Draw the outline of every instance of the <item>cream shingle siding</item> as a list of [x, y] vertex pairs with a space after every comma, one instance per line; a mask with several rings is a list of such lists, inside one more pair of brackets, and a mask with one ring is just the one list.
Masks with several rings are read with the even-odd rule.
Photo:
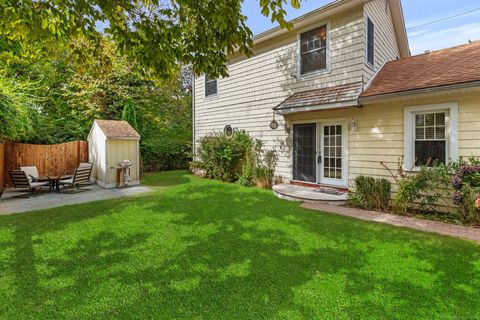
[[[369, 18], [374, 23], [375, 29], [375, 37], [374, 50], [375, 54], [374, 59], [374, 67], [367, 63], [364, 65], [365, 69], [365, 83], [367, 83], [386, 62], [396, 59], [400, 56], [399, 48], [397, 42], [391, 14], [386, 0], [376, 0], [365, 3], [364, 9], [365, 21]], [[367, 37], [367, 33], [365, 28], [365, 47], [366, 49]]]
[[[221, 132], [226, 125], [230, 125], [241, 130], [245, 130], [254, 137], [263, 139], [267, 148], [275, 148], [279, 153], [279, 160], [276, 173], [288, 180], [292, 178], [291, 138], [285, 133], [283, 117], [277, 115], [276, 119], [280, 124], [279, 129], [274, 131], [269, 128], [273, 113], [272, 109], [293, 93], [302, 91], [358, 82], [366, 82], [373, 72], [367, 72], [366, 61], [366, 14], [364, 8], [369, 11], [376, 25], [377, 36], [376, 47], [388, 46], [395, 39], [389, 15], [385, 11], [384, 0], [376, 0], [332, 16], [328, 19], [305, 29], [292, 31], [280, 37], [266, 42], [254, 49], [255, 56], [248, 59], [241, 57], [234, 58], [229, 65], [229, 78], [218, 79], [218, 96], [205, 98], [205, 84], [203, 75], [195, 80], [195, 100], [194, 136], [198, 146], [198, 139], [213, 131]], [[330, 58], [329, 72], [296, 78], [291, 75], [298, 76], [298, 48], [297, 44], [299, 32], [307, 31], [325, 23], [328, 27]], [[376, 48], [376, 64], [379, 68], [382, 62], [389, 58], [394, 59], [398, 54], [398, 46], [394, 43], [395, 50]], [[346, 111], [334, 111], [333, 114], [342, 113]], [[388, 28], [384, 33], [381, 28]], [[359, 148], [354, 143], [352, 148]]]
[[408, 106], [415, 106], [456, 102], [459, 106], [459, 124], [458, 141], [460, 157], [480, 157], [480, 143], [478, 138], [480, 134], [480, 99], [480, 91], [467, 93], [453, 92], [446, 94], [415, 97], [365, 105], [361, 108], [332, 111], [323, 111], [299, 114], [288, 116], [288, 122], [302, 121], [306, 120], [314, 122], [320, 122], [325, 119], [342, 119], [355, 120], [357, 129], [353, 132], [349, 127], [349, 186], [353, 186], [353, 180], [360, 175], [366, 175], [388, 179], [394, 183], [392, 176], [380, 163], [384, 162], [393, 172], [396, 172], [398, 162], [404, 154], [404, 108]]

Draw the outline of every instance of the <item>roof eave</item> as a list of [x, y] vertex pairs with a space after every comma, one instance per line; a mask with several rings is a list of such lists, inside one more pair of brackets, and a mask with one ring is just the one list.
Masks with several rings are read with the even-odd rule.
[[[295, 29], [299, 29], [314, 23], [318, 21], [320, 16], [327, 16], [332, 15], [341, 11], [346, 10], [362, 3], [366, 2], [366, 0], [337, 0], [328, 4], [317, 9], [307, 13], [297, 18], [290, 21], [293, 25]], [[280, 36], [289, 32], [287, 29], [278, 27], [276, 27], [269, 30], [259, 34], [253, 38], [254, 45], [258, 45], [266, 41], [276, 37]]]
[[359, 103], [381, 102], [381, 101], [404, 97], [408, 96], [425, 94], [442, 92], [456, 90], [466, 89], [478, 87], [480, 90], [480, 81], [469, 82], [456, 84], [437, 86], [433, 87], [410, 90], [381, 94], [363, 97], [361, 95], [359, 98]]
[[409, 48], [409, 44], [407, 32], [405, 24], [404, 16], [402, 7], [401, 0], [388, 0], [392, 17], [396, 37], [400, 53], [400, 58], [410, 57], [411, 53]]

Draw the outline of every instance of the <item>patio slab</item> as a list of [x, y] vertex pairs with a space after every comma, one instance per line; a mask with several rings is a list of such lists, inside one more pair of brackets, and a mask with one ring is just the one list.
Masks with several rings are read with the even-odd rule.
[[123, 189], [104, 189], [97, 185], [92, 185], [85, 188], [87, 191], [76, 193], [57, 193], [53, 192], [48, 194], [44, 194], [27, 198], [23, 198], [13, 197], [16, 196], [21, 195], [21, 193], [9, 191], [10, 190], [5, 191], [0, 199], [0, 215], [7, 215], [24, 212], [41, 210], [64, 206], [103, 200], [121, 198], [149, 192], [154, 190], [145, 187], [139, 186]]
[[276, 196], [282, 199], [293, 201], [310, 202], [325, 202], [335, 204], [344, 204], [347, 199], [347, 192], [340, 192], [330, 193], [324, 190], [327, 188], [316, 187], [318, 188], [301, 186], [290, 184], [280, 184], [273, 186], [273, 191]]

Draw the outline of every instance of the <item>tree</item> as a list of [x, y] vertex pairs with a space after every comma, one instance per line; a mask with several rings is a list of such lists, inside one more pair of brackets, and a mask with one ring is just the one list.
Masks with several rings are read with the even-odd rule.
[[[237, 51], [248, 56], [252, 55], [252, 33], [246, 24], [246, 16], [242, 15], [241, 7], [243, 0], [118, 0], [114, 1], [108, 0], [0, 0], [0, 36], [21, 47], [24, 55], [34, 55], [47, 54], [58, 47], [59, 42], [70, 44], [77, 39], [84, 39], [91, 44], [84, 47], [76, 47], [77, 58], [85, 60], [90, 52], [99, 53], [102, 35], [101, 26], [105, 27], [104, 32], [111, 37], [122, 54], [132, 60], [148, 75], [161, 78], [170, 78], [177, 73], [181, 65], [191, 65], [194, 74], [207, 73], [213, 76], [227, 75], [227, 56]], [[272, 22], [278, 22], [281, 27], [286, 28], [292, 27], [286, 20], [285, 6], [289, 1], [293, 7], [298, 8], [301, 0], [258, 0], [262, 14], [271, 17]]]

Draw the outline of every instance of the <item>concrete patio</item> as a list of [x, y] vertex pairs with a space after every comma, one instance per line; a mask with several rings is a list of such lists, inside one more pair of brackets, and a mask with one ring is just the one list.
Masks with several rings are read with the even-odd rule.
[[344, 204], [347, 199], [347, 192], [342, 192], [335, 190], [331, 188], [320, 187], [308, 187], [290, 184], [281, 184], [273, 186], [273, 191], [276, 196], [282, 199], [293, 201], [308, 202], [324, 202], [334, 204]]
[[152, 191], [154, 191], [148, 188], [139, 186], [123, 189], [106, 189], [102, 188], [97, 185], [92, 185], [84, 188], [87, 190], [76, 193], [58, 193], [54, 192], [50, 193], [43, 193], [35, 196], [27, 197], [17, 197], [23, 194], [28, 196], [28, 193], [21, 193], [10, 190], [6, 190], [2, 195], [0, 199], [0, 215], [7, 215], [24, 212], [41, 210], [70, 205], [85, 203], [102, 200], [121, 198], [147, 193]]

